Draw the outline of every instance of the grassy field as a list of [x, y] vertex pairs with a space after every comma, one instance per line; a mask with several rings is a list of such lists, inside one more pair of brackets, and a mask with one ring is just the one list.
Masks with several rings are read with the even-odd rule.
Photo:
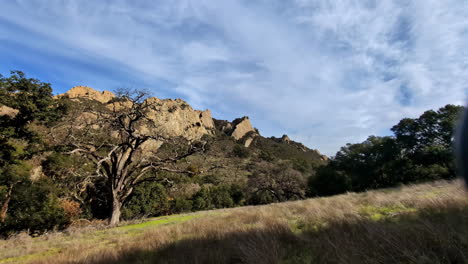
[[148, 219], [139, 223], [128, 223], [118, 227], [90, 226], [70, 229], [62, 233], [54, 233], [35, 238], [22, 234], [0, 242], [0, 263], [286, 263], [468, 263], [468, 195], [460, 181], [424, 184], [360, 193], [353, 193], [326, 198], [322, 198], [260, 206], [210, 211]]

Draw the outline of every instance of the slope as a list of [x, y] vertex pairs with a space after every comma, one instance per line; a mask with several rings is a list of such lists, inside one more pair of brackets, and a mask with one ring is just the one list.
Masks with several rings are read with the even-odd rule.
[[388, 189], [291, 202], [208, 211], [148, 220], [142, 223], [101, 230], [77, 229], [64, 233], [55, 233], [36, 238], [17, 237], [0, 243], [2, 263], [212, 263], [466, 263], [468, 259], [468, 194], [459, 181], [449, 182], [443, 181]]

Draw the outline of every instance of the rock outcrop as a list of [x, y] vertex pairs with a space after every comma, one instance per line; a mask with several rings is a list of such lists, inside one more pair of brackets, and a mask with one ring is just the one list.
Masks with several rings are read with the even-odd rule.
[[107, 103], [115, 97], [115, 96], [112, 92], [108, 91], [98, 92], [100, 91], [95, 90], [92, 88], [85, 86], [75, 86], [65, 93], [58, 96], [66, 96], [70, 98], [85, 98], [98, 101], [102, 103]]
[[281, 137], [281, 141], [287, 143], [289, 143], [291, 141], [289, 137], [285, 134]]
[[[137, 128], [140, 134], [157, 135], [170, 138], [175, 137], [182, 137], [188, 140], [197, 140], [206, 135], [214, 135], [217, 131], [232, 137], [237, 141], [247, 147], [251, 145], [259, 135], [258, 131], [252, 126], [249, 118], [245, 116], [231, 121], [213, 119], [209, 110], [202, 111], [193, 109], [189, 104], [180, 99], [160, 99], [152, 96], [145, 101], [151, 105], [146, 114], [149, 119], [155, 124], [153, 125], [143, 122]], [[111, 100], [116, 97], [112, 92], [106, 91], [100, 92], [86, 86], [76, 86], [67, 92], [56, 97], [65, 96], [72, 99], [77, 98], [84, 98], [97, 101], [103, 103], [109, 110], [131, 107], [130, 101], [121, 101]], [[276, 142], [290, 144], [305, 152], [310, 150], [303, 145], [292, 141], [286, 134], [279, 138], [271, 137], [270, 139]], [[155, 140], [150, 140], [142, 147], [146, 150], [157, 149], [163, 143]], [[77, 123], [97, 118], [97, 115], [90, 113], [82, 113], [80, 116], [76, 117]], [[14, 115], [17, 110], [4, 106], [0, 106], [0, 115]], [[327, 156], [323, 156], [321, 160], [326, 160]]]
[[248, 117], [242, 117], [242, 118], [234, 120], [233, 123], [234, 128], [231, 135], [233, 137], [237, 140], [239, 140], [243, 138], [247, 133], [251, 132], [255, 132], [255, 130], [252, 126], [250, 121]]
[[158, 134], [168, 137], [176, 137], [180, 136], [190, 140], [195, 140], [199, 139], [205, 135], [209, 135], [213, 134], [214, 123], [213, 122], [210, 111], [200, 111], [192, 109], [186, 102], [180, 99], [173, 100], [171, 99], [161, 99], [154, 97], [147, 99], [148, 103], [153, 105], [153, 109], [147, 113], [149, 119], [153, 121], [157, 125], [153, 127], [141, 125], [141, 133]]
[[0, 116], [8, 116], [12, 118], [16, 116], [19, 112], [19, 110], [3, 105], [1, 106], [0, 107]]
[[214, 127], [214, 123], [213, 119], [211, 115], [211, 111], [210, 110], [206, 110], [204, 111], [197, 111], [200, 113], [199, 116], [203, 125], [208, 128], [213, 129]]
[[[181, 99], [161, 99], [154, 97], [146, 99], [146, 103], [151, 104], [146, 114], [150, 120], [154, 121], [154, 125], [149, 125], [142, 122], [138, 128], [139, 132], [143, 134], [160, 135], [166, 137], [182, 137], [188, 140], [195, 140], [199, 139], [205, 135], [209, 135], [213, 134], [214, 124], [210, 110], [202, 111], [192, 109], [191, 106]], [[112, 92], [106, 91], [100, 92], [86, 86], [76, 86], [67, 92], [56, 97], [65, 96], [72, 99], [77, 98], [84, 98], [98, 101], [106, 105], [107, 109], [117, 109], [131, 107], [130, 101], [111, 101], [115, 96]], [[79, 120], [97, 118], [88, 113], [84, 113], [76, 119]], [[161, 142], [152, 142], [150, 147], [159, 147]]]
[[236, 119], [231, 122], [224, 120], [214, 120], [214, 125], [217, 130], [229, 136], [231, 136], [236, 140], [241, 143], [248, 148], [253, 141], [255, 137], [259, 135], [258, 131], [253, 127], [248, 117], [244, 116], [244, 117]]

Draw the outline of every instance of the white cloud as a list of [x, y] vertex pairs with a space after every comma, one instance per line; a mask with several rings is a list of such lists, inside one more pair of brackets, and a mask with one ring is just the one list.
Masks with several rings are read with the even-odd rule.
[[255, 125], [266, 135], [280, 135], [285, 133], [313, 148], [332, 154], [345, 143], [361, 141], [371, 134], [385, 134], [392, 125], [405, 116], [416, 116], [425, 110], [463, 101], [467, 94], [468, 80], [468, 2], [455, 0], [430, 0], [408, 1], [403, 0], [359, 1], [350, 0], [244, 1], [210, 1], [204, 0], [168, 1], [56, 1], [9, 1], [3, 4], [0, 18], [37, 34], [25, 35], [15, 29], [5, 28], [0, 21], [0, 31], [12, 41], [26, 43], [36, 49], [72, 59], [83, 59], [103, 67], [110, 64], [129, 73], [129, 78], [139, 78], [149, 85], [161, 80], [171, 85], [158, 88], [158, 92], [173, 96], [181, 95], [195, 107], [212, 109], [217, 118], [230, 118], [245, 115], [251, 116]]

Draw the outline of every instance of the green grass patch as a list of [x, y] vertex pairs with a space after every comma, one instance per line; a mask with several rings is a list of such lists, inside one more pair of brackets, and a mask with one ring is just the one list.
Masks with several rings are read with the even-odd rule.
[[326, 222], [325, 221], [321, 222], [316, 222], [305, 219], [301, 219], [299, 220], [290, 222], [290, 228], [293, 233], [297, 235], [301, 234], [305, 232], [317, 232], [326, 228], [330, 225]]
[[60, 252], [62, 250], [59, 248], [50, 248], [46, 251], [40, 252], [32, 254], [20, 256], [18, 257], [13, 257], [0, 260], [0, 263], [24, 263], [42, 258], [51, 256], [56, 254]]
[[194, 218], [197, 218], [202, 216], [203, 215], [195, 214], [191, 214], [189, 215], [182, 215], [166, 216], [153, 218], [148, 221], [136, 224], [121, 226], [110, 229], [111, 230], [121, 230], [126, 231], [139, 230], [158, 226], [163, 225], [173, 224], [185, 222]]
[[400, 205], [398, 205], [383, 207], [372, 206], [368, 205], [369, 206], [364, 206], [360, 208], [359, 213], [362, 216], [367, 217], [373, 221], [377, 221], [387, 219], [405, 213], [415, 212], [418, 211], [414, 208], [410, 208]]

